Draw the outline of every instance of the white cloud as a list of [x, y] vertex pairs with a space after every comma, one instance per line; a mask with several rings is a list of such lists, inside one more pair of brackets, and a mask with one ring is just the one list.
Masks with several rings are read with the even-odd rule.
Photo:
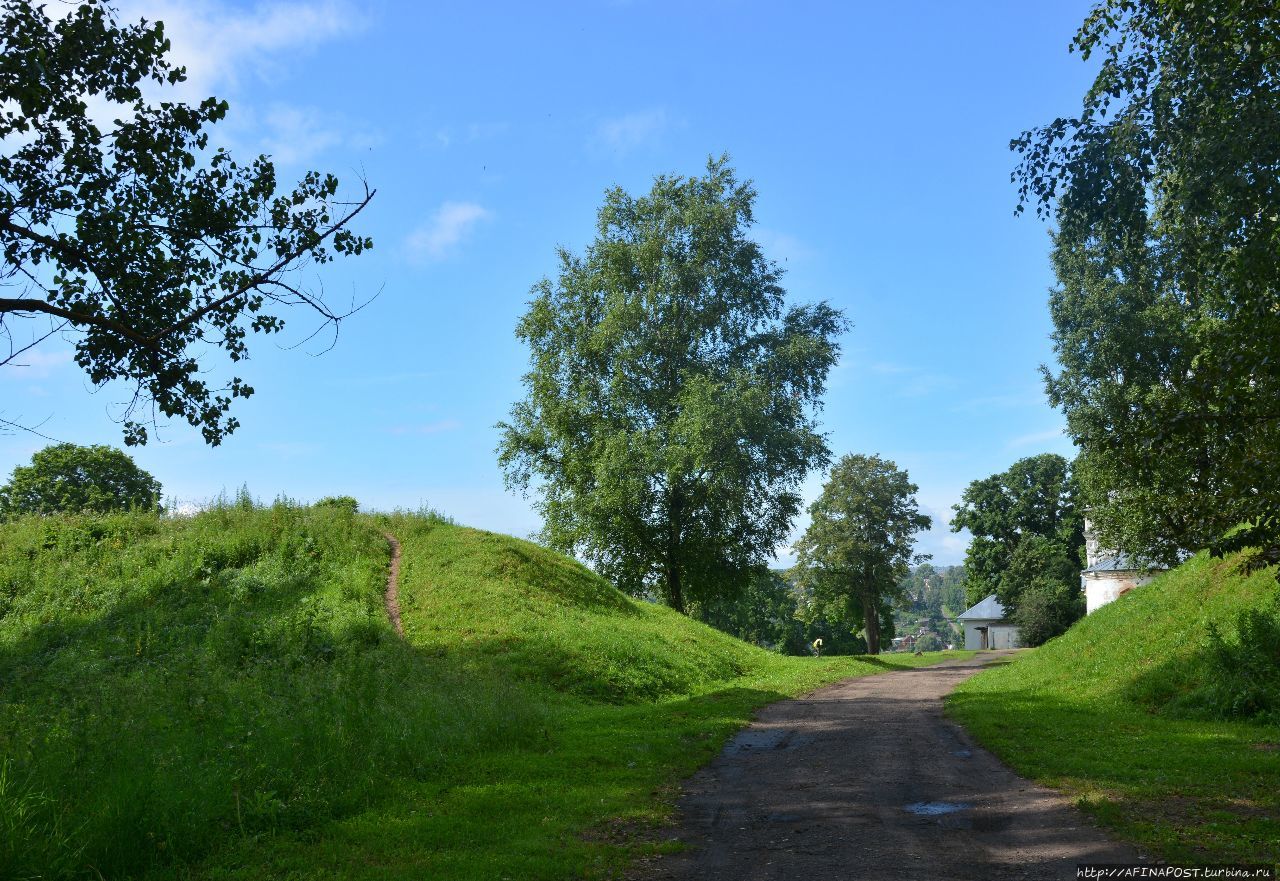
[[333, 0], [314, 2], [260, 2], [248, 9], [237, 9], [207, 0], [130, 0], [120, 5], [121, 21], [144, 19], [163, 22], [171, 47], [171, 61], [186, 68], [188, 80], [178, 88], [185, 100], [200, 100], [221, 88], [236, 86], [247, 72], [260, 77], [272, 77], [279, 71], [281, 52], [310, 50], [327, 41], [365, 27], [365, 18], [351, 5]]
[[322, 449], [320, 444], [308, 442], [274, 441], [276, 442], [260, 442], [257, 447], [263, 451], [287, 458], [292, 458], [313, 455]]
[[890, 386], [893, 394], [898, 397], [923, 397], [954, 388], [959, 383], [955, 377], [931, 372], [914, 366], [882, 361], [868, 364], [866, 369], [880, 379], [874, 381], [887, 391]]
[[444, 202], [427, 223], [409, 235], [405, 244], [412, 257], [430, 261], [438, 261], [446, 258], [456, 251], [457, 247], [469, 236], [477, 224], [492, 217], [492, 213], [477, 203], [469, 202]]
[[636, 148], [656, 141], [669, 125], [666, 111], [660, 107], [648, 110], [635, 112], [601, 121], [597, 127], [595, 134], [595, 143], [617, 153], [626, 153]]
[[[303, 161], [334, 145], [365, 146], [370, 142], [366, 136], [351, 137], [354, 125], [340, 124], [312, 110], [275, 106], [263, 114], [237, 96], [250, 80], [275, 80], [281, 77], [290, 59], [311, 52], [325, 43], [363, 28], [367, 19], [350, 4], [336, 0], [294, 0], [290, 2], [261, 2], [246, 8], [205, 0], [123, 0], [118, 9], [120, 23], [161, 21], [171, 45], [167, 58], [172, 65], [186, 69], [186, 80], [171, 87], [148, 82], [142, 85], [148, 101], [177, 101], [196, 105], [207, 97], [231, 98], [232, 112], [225, 123], [212, 130], [211, 145], [269, 152], [283, 164]], [[103, 129], [111, 129], [113, 119], [131, 117], [131, 110], [109, 102], [102, 95], [87, 96], [88, 113]]]
[[953, 515], [952, 505], [959, 501], [959, 494], [938, 493], [930, 494], [922, 493], [917, 497], [921, 511], [932, 518], [932, 527], [918, 535], [915, 549], [917, 553], [931, 554], [931, 561], [936, 565], [952, 565], [962, 562], [971, 538], [967, 530], [956, 533], [951, 532], [950, 522]]
[[326, 126], [315, 111], [278, 105], [266, 114], [264, 122], [270, 133], [263, 139], [263, 150], [285, 165], [306, 160], [343, 140], [342, 132], [337, 129]]
[[939, 527], [935, 525], [934, 529], [920, 535], [916, 548], [917, 553], [927, 553], [931, 555], [930, 562], [936, 566], [950, 566], [962, 564], [971, 539], [967, 531], [962, 534], [951, 533], [946, 527]]
[[885, 375], [894, 375], [907, 374], [915, 372], [916, 368], [909, 367], [888, 362], [877, 362], [870, 365], [870, 370], [875, 373]]

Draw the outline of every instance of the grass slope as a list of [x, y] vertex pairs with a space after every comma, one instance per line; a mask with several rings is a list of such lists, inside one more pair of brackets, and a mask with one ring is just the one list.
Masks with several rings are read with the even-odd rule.
[[[766, 653], [660, 607], [632, 601], [577, 563], [531, 544], [418, 516], [366, 517], [335, 508], [255, 507], [243, 501], [185, 520], [161, 521], [141, 516], [25, 519], [0, 528], [0, 878], [553, 878], [612, 875], [635, 853], [656, 848], [651, 833], [668, 813], [675, 782], [708, 758], [762, 704], [833, 680], [937, 659], [794, 659]], [[388, 556], [386, 529], [398, 536], [403, 548], [400, 598], [407, 640], [394, 637], [381, 603]]]
[[1175, 861], [1280, 863], [1280, 730], [1276, 726], [1210, 719], [1202, 699], [1215, 674], [1207, 633], [1212, 622], [1229, 632], [1240, 610], [1268, 607], [1277, 590], [1273, 569], [1243, 575], [1238, 559], [1215, 560], [1202, 555], [1086, 617], [1065, 634], [1017, 660], [969, 679], [948, 699], [948, 711], [1017, 771], [1077, 796], [1082, 807], [1151, 854]]

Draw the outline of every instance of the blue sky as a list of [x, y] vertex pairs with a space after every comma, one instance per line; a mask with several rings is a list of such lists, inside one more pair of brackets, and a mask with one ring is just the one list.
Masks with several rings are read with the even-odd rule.
[[[1009, 139], [1024, 129], [1077, 110], [1093, 69], [1065, 49], [1090, 4], [1081, 0], [916, 4], [731, 2], [393, 3], [290, 2], [261, 4], [177, 1], [123, 3], [122, 16], [163, 20], [191, 76], [180, 97], [220, 96], [233, 106], [216, 139], [242, 154], [270, 152], [286, 180], [314, 166], [353, 184], [362, 173], [379, 192], [359, 226], [376, 240], [372, 253], [325, 267], [319, 280], [333, 303], [381, 294], [343, 325], [336, 347], [319, 356], [317, 343], [286, 351], [313, 329], [300, 311], [280, 339], [259, 339], [238, 371], [258, 392], [238, 409], [243, 427], [220, 448], [206, 448], [195, 431], [175, 423], [134, 456], [176, 500], [198, 502], [245, 484], [261, 498], [352, 494], [370, 508], [433, 506], [468, 524], [524, 536], [540, 527], [529, 502], [505, 492], [494, 454], [498, 422], [520, 395], [527, 354], [512, 335], [534, 282], [554, 270], [557, 244], [579, 251], [590, 239], [602, 192], [614, 184], [639, 192], [659, 173], [700, 173], [709, 155], [727, 151], [758, 190], [756, 238], [788, 271], [785, 283], [794, 302], [829, 299], [854, 322], [831, 380], [823, 420], [833, 452], [879, 453], [908, 469], [937, 525], [919, 546], [943, 564], [960, 562], [966, 541], [946, 529], [951, 507], [967, 483], [1040, 451], [1073, 452], [1060, 416], [1045, 403], [1037, 366], [1049, 360], [1047, 227], [1030, 217], [1015, 218]], [[70, 360], [69, 344], [51, 340], [18, 366], [0, 369], [0, 413], [75, 443], [120, 443], [119, 388], [92, 389]], [[0, 437], [0, 474], [23, 462], [46, 442], [22, 433]], [[811, 499], [822, 483], [817, 473], [805, 483]]]

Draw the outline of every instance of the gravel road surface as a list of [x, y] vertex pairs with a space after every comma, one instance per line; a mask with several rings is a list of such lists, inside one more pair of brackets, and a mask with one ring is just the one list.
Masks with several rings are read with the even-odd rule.
[[691, 846], [685, 851], [638, 865], [635, 878], [743, 881], [786, 879], [869, 881], [1074, 878], [1077, 862], [1138, 862], [1136, 850], [1111, 841], [1064, 797], [1017, 776], [942, 715], [942, 697], [984, 665], [1009, 652], [986, 652], [967, 660], [843, 681], [802, 698], [769, 705], [726, 748], [720, 756], [690, 780], [680, 803], [679, 838]]

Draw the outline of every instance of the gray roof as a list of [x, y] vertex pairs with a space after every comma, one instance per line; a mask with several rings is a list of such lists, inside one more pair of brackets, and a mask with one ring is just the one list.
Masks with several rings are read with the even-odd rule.
[[1119, 554], [1102, 558], [1094, 565], [1082, 571], [1089, 573], [1093, 572], [1134, 571], [1162, 570], [1165, 568], [1158, 565], [1139, 562], [1137, 559], [1125, 554]]
[[1001, 604], [993, 593], [958, 616], [956, 620], [1000, 620], [1005, 618], [1005, 610]]

